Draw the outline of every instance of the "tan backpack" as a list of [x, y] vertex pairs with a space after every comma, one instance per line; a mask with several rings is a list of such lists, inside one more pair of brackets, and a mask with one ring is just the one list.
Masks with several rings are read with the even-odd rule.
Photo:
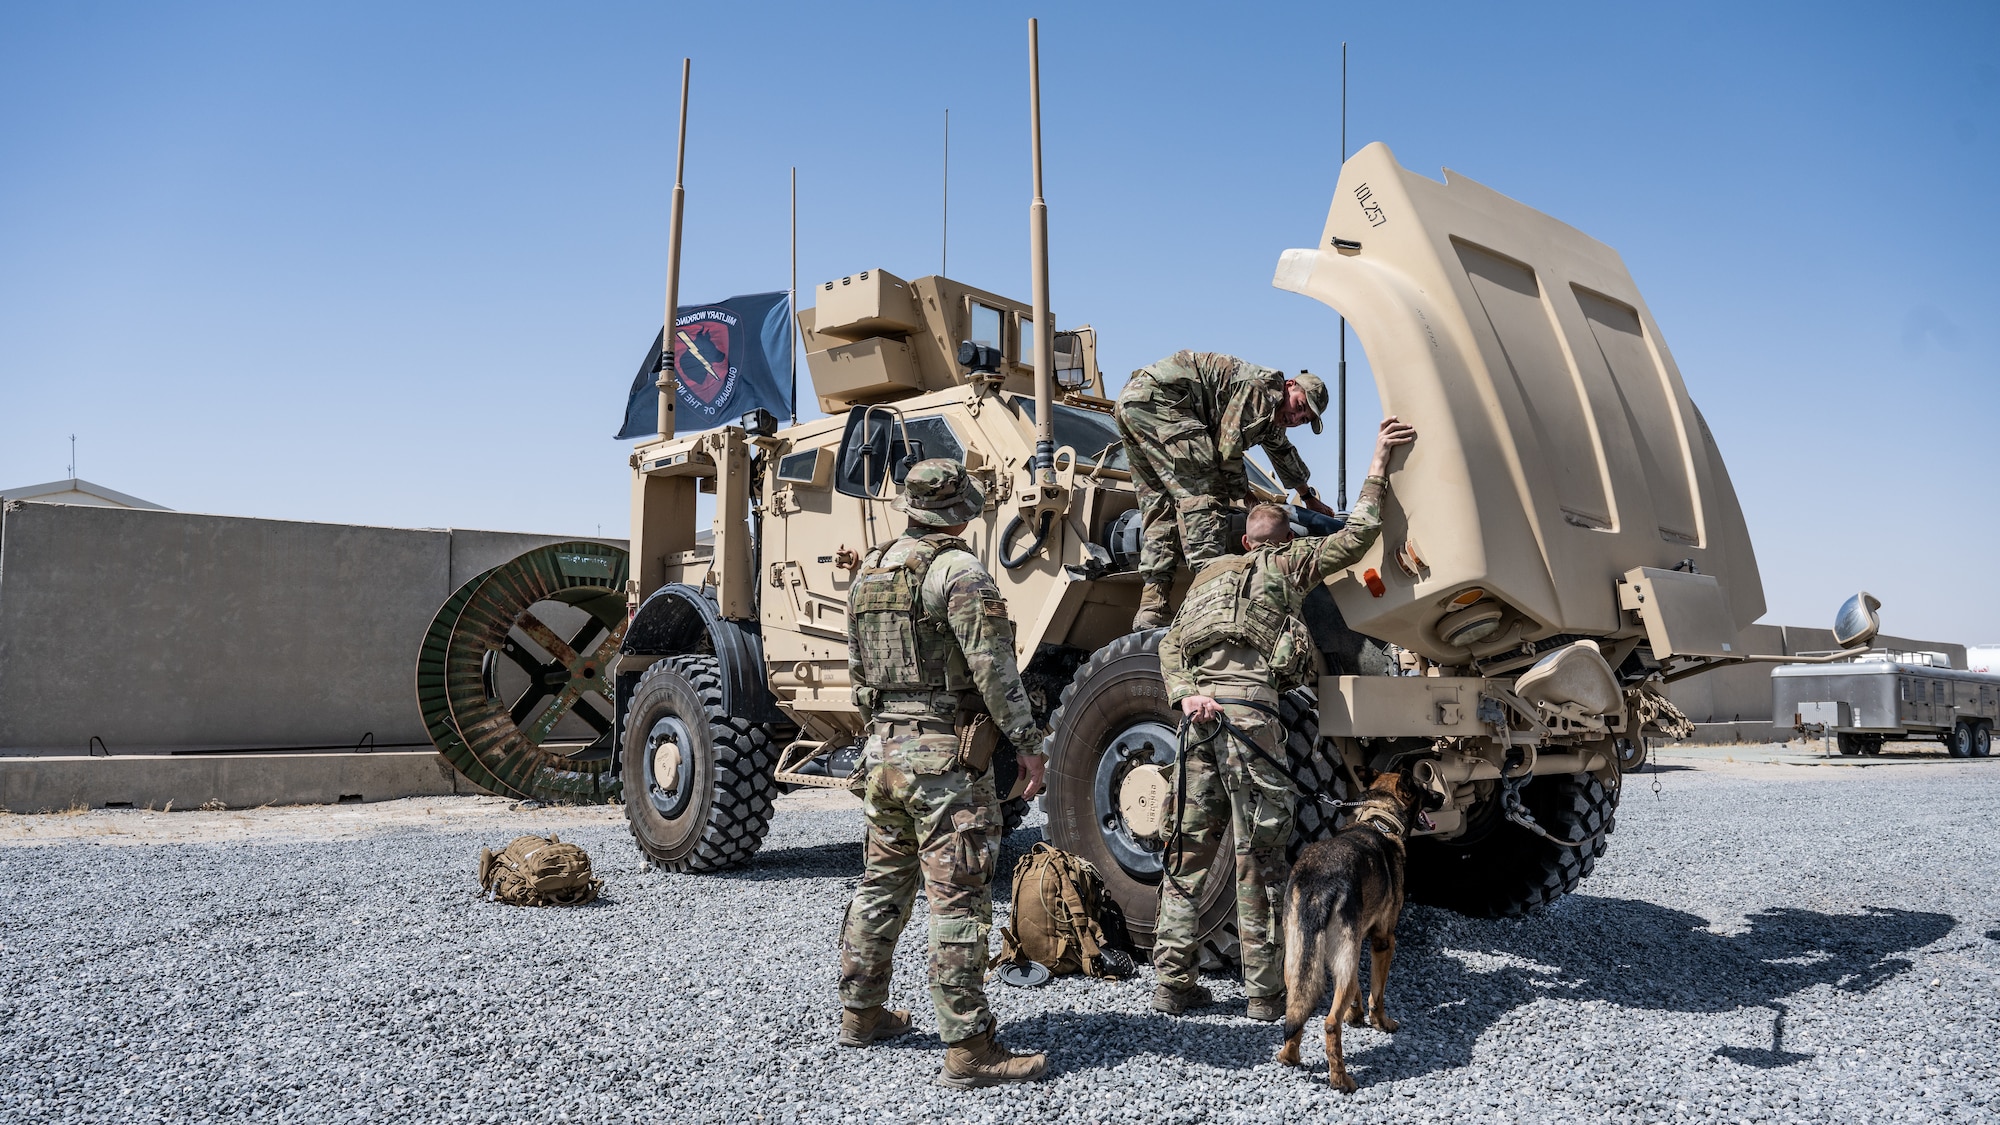
[[483, 848], [479, 858], [479, 881], [483, 890], [496, 900], [518, 906], [577, 905], [595, 900], [604, 881], [592, 877], [590, 856], [578, 845], [563, 843], [553, 834], [545, 838], [533, 835], [519, 836], [498, 853]]
[[1098, 977], [1120, 977], [1133, 970], [1130, 956], [1110, 948], [1100, 918], [1105, 893], [1102, 878], [1091, 863], [1044, 843], [1038, 843], [1018, 861], [1013, 874], [1011, 918], [1002, 932], [1001, 963], [1022, 966], [1032, 960], [1059, 976], [1080, 973]]

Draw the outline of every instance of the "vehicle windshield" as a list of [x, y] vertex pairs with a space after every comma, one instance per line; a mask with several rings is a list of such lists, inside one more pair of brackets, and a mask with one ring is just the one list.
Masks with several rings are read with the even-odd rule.
[[[1104, 468], [1129, 472], [1130, 466], [1115, 421], [1107, 414], [1055, 403], [1053, 425], [1055, 445], [1074, 449], [1080, 469], [1096, 467], [1100, 454], [1110, 447], [1109, 455], [1104, 460]], [[1251, 482], [1261, 488], [1276, 493], [1284, 492], [1274, 476], [1254, 459], [1246, 456], [1245, 465]], [[1009, 401], [1032, 426], [1036, 421], [1036, 402], [1030, 397], [1009, 395]]]

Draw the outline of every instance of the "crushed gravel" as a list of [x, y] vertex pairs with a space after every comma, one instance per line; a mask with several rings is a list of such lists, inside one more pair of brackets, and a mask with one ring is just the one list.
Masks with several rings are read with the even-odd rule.
[[[1240, 985], [1212, 977], [1221, 1005], [1179, 1021], [1149, 1011], [1150, 973], [1122, 983], [1069, 979], [1038, 990], [993, 989], [1006, 1040], [1050, 1052], [1052, 1079], [1032, 1087], [957, 1094], [931, 1084], [942, 1053], [933, 1033], [858, 1052], [836, 1048], [835, 929], [860, 865], [859, 813], [807, 802], [779, 813], [767, 848], [750, 870], [704, 877], [644, 873], [614, 809], [399, 821], [332, 837], [249, 832], [237, 840], [114, 846], [78, 835], [0, 852], [0, 1121], [838, 1121], [1321, 1121], [1976, 1121], [2000, 1118], [2000, 913], [1992, 812], [2000, 806], [2000, 769], [1976, 763], [1849, 771], [1804, 781], [1677, 769], [1629, 786], [1609, 852], [1583, 890], [1528, 921], [1484, 923], [1413, 906], [1405, 915], [1389, 999], [1401, 1031], [1350, 1030], [1347, 1055], [1362, 1089], [1349, 1098], [1330, 1091], [1318, 1040], [1309, 1032], [1301, 1071], [1272, 1063], [1280, 1032], [1244, 1017]], [[570, 910], [522, 910], [480, 902], [471, 871], [479, 847], [553, 825], [591, 850], [609, 883], [603, 902]], [[909, 933], [898, 960], [895, 994], [930, 1029], [922, 939]], [[1011, 838], [1003, 867], [1037, 838], [1034, 820]]]

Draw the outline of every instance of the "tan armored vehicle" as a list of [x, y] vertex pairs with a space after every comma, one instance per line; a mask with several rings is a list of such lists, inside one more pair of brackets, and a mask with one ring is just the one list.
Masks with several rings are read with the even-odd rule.
[[[1300, 840], [1328, 833], [1359, 768], [1411, 765], [1441, 804], [1411, 849], [1413, 896], [1473, 914], [1514, 914], [1575, 888], [1605, 848], [1624, 770], [1644, 759], [1643, 725], [1659, 713], [1652, 683], [1746, 657], [1731, 645], [1765, 605], [1752, 548], [1722, 458], [1618, 254], [1576, 230], [1459, 176], [1442, 183], [1408, 172], [1378, 143], [1345, 163], [1319, 245], [1283, 253], [1273, 283], [1330, 305], [1357, 326], [1386, 409], [1416, 424], [1422, 439], [1397, 461], [1380, 543], [1307, 603], [1325, 669], [1318, 688], [1286, 698], [1290, 760], [1301, 786]], [[935, 276], [911, 281], [875, 269], [821, 284], [798, 318], [823, 419], [778, 430], [770, 420], [643, 443], [633, 455], [630, 618], [615, 666], [617, 767], [634, 838], [654, 864], [698, 872], [747, 861], [758, 848], [780, 786], [845, 786], [861, 733], [845, 662], [851, 556], [902, 532], [897, 483], [917, 458], [959, 458], [983, 481], [990, 507], [965, 535], [1007, 594], [1031, 695], [1052, 729], [1047, 838], [1099, 866], [1141, 945], [1149, 941], [1159, 867], [1158, 819], [1178, 726], [1157, 671], [1157, 633], [1126, 633], [1138, 599], [1136, 507], [1091, 329], [1034, 325], [1030, 306]], [[1229, 880], [1216, 880], [1203, 917], [1223, 941], [1234, 919]], [[697, 527], [697, 493], [714, 494], [713, 525]], [[1308, 532], [1338, 526], [1300, 512]], [[1038, 470], [1038, 440], [1055, 452]]]

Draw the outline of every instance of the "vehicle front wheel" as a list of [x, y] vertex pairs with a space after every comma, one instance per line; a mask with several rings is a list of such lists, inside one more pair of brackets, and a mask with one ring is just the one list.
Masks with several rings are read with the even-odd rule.
[[1521, 798], [1536, 822], [1552, 836], [1579, 844], [1570, 848], [1545, 839], [1512, 822], [1499, 819], [1496, 808], [1474, 810], [1498, 820], [1488, 830], [1457, 841], [1439, 841], [1420, 837], [1409, 842], [1408, 891], [1412, 900], [1475, 917], [1517, 917], [1576, 889], [1605, 850], [1608, 836], [1613, 830], [1619, 789], [1606, 787], [1591, 774], [1536, 777], [1523, 788]]
[[[1093, 863], [1123, 916], [1127, 937], [1137, 949], [1151, 948], [1163, 868], [1160, 841], [1138, 837], [1124, 819], [1119, 799], [1126, 781], [1140, 765], [1172, 766], [1178, 754], [1178, 715], [1169, 704], [1159, 665], [1158, 646], [1165, 629], [1128, 633], [1093, 653], [1064, 690], [1052, 719], [1045, 833], [1054, 846]], [[1234, 921], [1234, 879], [1214, 878], [1206, 884], [1200, 905], [1200, 930], [1204, 936]], [[1232, 836], [1226, 831], [1216, 853], [1221, 862], [1233, 855]]]
[[770, 726], [731, 717], [723, 707], [720, 663], [710, 654], [685, 654], [661, 660], [646, 671], [633, 690], [625, 721], [622, 751], [623, 795], [631, 834], [650, 864], [674, 872], [708, 872], [739, 865], [753, 858], [766, 833], [777, 789], [773, 774], [781, 741]]
[[1948, 746], [1948, 751], [1951, 757], [1966, 758], [1973, 756], [1974, 746], [1974, 725], [1967, 723], [1958, 723], [1952, 733]]

